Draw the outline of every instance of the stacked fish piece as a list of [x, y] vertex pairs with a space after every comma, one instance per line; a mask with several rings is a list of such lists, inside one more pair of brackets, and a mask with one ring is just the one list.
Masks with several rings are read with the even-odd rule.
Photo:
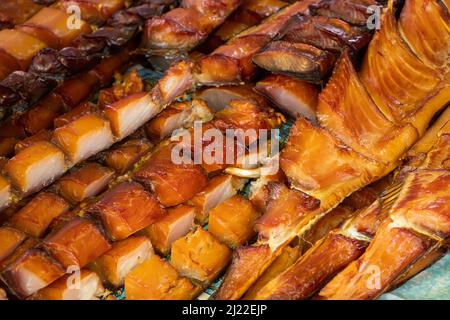
[[[203, 129], [215, 129], [223, 133], [228, 129], [274, 129], [284, 120], [269, 107], [270, 103], [247, 86], [212, 88], [201, 91], [192, 101], [171, 102], [198, 85], [231, 85], [252, 79], [259, 69], [251, 62], [281, 40], [300, 35], [302, 44], [319, 46], [318, 42], [307, 43], [306, 39], [316, 39], [323, 25], [339, 26], [351, 37], [367, 40], [367, 35], [349, 24], [358, 24], [358, 14], [348, 19], [348, 25], [329, 19], [344, 18], [338, 2], [305, 0], [288, 5], [260, 24], [241, 33], [203, 57], [175, 62], [148, 94], [134, 72], [121, 84], [103, 92], [98, 106], [84, 105], [79, 113], [62, 115], [45, 138], [19, 148], [19, 152], [5, 164], [1, 201], [9, 220], [0, 230], [2, 234], [1, 278], [9, 292], [20, 298], [49, 299], [86, 299], [98, 297], [104, 293], [102, 283], [113, 289], [124, 285], [127, 299], [194, 299], [224, 271], [234, 251], [232, 262], [216, 298], [306, 298], [325, 285], [329, 278], [363, 253], [368, 240], [344, 232], [323, 234], [344, 239], [343, 244], [332, 241], [337, 252], [349, 241], [356, 246], [355, 253], [324, 277], [313, 273], [304, 281], [315, 281], [315, 286], [305, 293], [290, 286], [289, 275], [297, 279], [298, 266], [315, 254], [316, 244], [302, 257], [294, 238], [304, 236], [321, 218], [325, 220], [345, 197], [393, 171], [400, 158], [426, 130], [433, 115], [448, 102], [448, 21], [441, 5], [434, 1], [410, 1], [403, 9], [399, 22], [394, 19], [392, 2], [383, 13], [382, 26], [371, 43], [359, 74], [350, 59], [366, 42], [345, 46], [330, 80], [317, 99], [318, 89], [313, 85], [285, 75], [271, 75], [254, 87], [281, 110], [297, 119], [281, 157], [282, 172], [269, 176], [261, 176], [251, 184], [250, 201], [237, 194], [252, 173], [262, 171], [257, 168], [243, 166], [235, 159], [235, 167], [203, 160], [200, 164], [173, 164], [172, 154], [178, 138], [193, 133], [195, 119], [204, 122]], [[174, 57], [184, 55], [197, 46], [239, 5], [235, 1], [183, 1], [181, 7], [147, 21], [142, 46], [154, 64], [155, 56]], [[417, 259], [431, 248], [441, 250], [446, 231], [425, 229], [405, 221], [404, 214], [395, 221], [404, 229], [411, 228], [423, 242]], [[376, 292], [345, 291], [346, 280], [335, 280], [344, 293], [324, 291], [320, 298], [375, 298], [398, 278], [396, 273]], [[407, 24], [422, 20], [421, 4], [429, 6], [425, 13], [442, 16], [433, 29], [423, 23], [420, 33], [435, 46], [431, 51], [426, 41], [419, 41]], [[281, 71], [316, 83], [326, 75], [314, 68], [299, 72]], [[81, 290], [73, 290], [68, 286], [73, 268], [80, 269]], [[383, 233], [367, 250], [367, 259], [375, 259], [371, 252], [383, 252]], [[387, 63], [376, 55], [376, 49], [395, 53]], [[428, 155], [445, 167], [445, 156], [434, 150]], [[362, 281], [361, 271], [352, 269], [342, 276]], [[336, 38], [321, 38], [327, 50], [336, 45]], [[344, 1], [344, 7], [357, 3], [368, 6], [371, 1]], [[413, 71], [415, 82], [410, 85], [403, 76]], [[314, 21], [315, 30], [306, 30], [304, 21]], [[201, 138], [200, 149], [207, 149], [211, 141]], [[440, 144], [446, 146], [445, 134], [439, 130]], [[438, 213], [439, 225], [445, 226], [445, 215]], [[426, 219], [418, 214], [416, 220], [428, 227]], [[183, 127], [177, 136], [167, 139], [175, 129]], [[255, 244], [243, 247], [252, 240], [256, 231], [258, 238]], [[408, 97], [399, 93], [408, 83]], [[406, 261], [399, 273], [416, 260]], [[239, 146], [232, 145], [248, 149], [254, 140]], [[390, 233], [389, 227], [380, 227], [380, 232]], [[397, 69], [399, 62], [406, 63], [404, 69]], [[311, 17], [311, 10], [322, 15]], [[325, 247], [325, 255], [334, 249]], [[196, 97], [205, 99], [210, 107]]]

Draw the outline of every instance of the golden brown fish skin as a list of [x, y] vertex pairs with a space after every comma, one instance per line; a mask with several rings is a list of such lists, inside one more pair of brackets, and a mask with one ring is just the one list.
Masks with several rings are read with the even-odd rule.
[[387, 119], [373, 102], [360, 81], [347, 52], [344, 52], [339, 61], [327, 86], [320, 94], [317, 109], [317, 115], [320, 125], [329, 130], [355, 151], [369, 157], [388, 164], [394, 162], [414, 143], [418, 136], [415, 128], [410, 125], [402, 126], [396, 125]]
[[440, 67], [444, 69], [448, 66], [450, 50], [450, 22], [448, 14], [438, 1], [426, 0], [414, 0], [410, 1], [406, 1], [399, 19], [399, 30], [402, 37], [416, 55], [424, 62], [433, 66]]
[[8, 223], [18, 229], [36, 238], [42, 237], [46, 232], [49, 226], [54, 219], [68, 210], [69, 204], [63, 199], [55, 194], [43, 192], [35, 197], [26, 205], [9, 219]]
[[269, 190], [269, 199], [265, 214], [256, 221], [255, 229], [258, 233], [258, 239], [264, 241], [269, 241], [274, 238], [276, 238], [279, 233], [278, 229], [282, 230], [289, 229], [296, 225], [308, 212], [318, 209], [321, 202], [299, 191], [290, 189], [282, 183], [274, 182], [269, 182], [267, 186]]
[[[320, 200], [321, 206], [324, 210], [330, 209], [331, 204], [347, 196], [356, 189], [363, 187], [381, 175], [386, 167], [381, 163], [365, 157], [357, 153], [324, 129], [313, 126], [305, 120], [300, 118], [296, 122], [291, 130], [289, 138], [281, 154], [280, 163], [290, 182], [293, 187]], [[308, 157], [302, 156], [303, 152], [308, 152]], [[329, 158], [326, 164], [322, 161]], [[326, 153], [326, 157], [319, 154]]]
[[207, 177], [202, 167], [197, 164], [188, 164], [184, 163], [178, 164], [173, 163], [171, 156], [175, 144], [171, 144], [154, 153], [142, 166], [142, 167], [133, 174], [133, 179], [143, 183], [151, 187], [159, 202], [164, 206], [174, 206], [183, 203], [191, 198], [205, 187], [207, 183]]
[[98, 201], [89, 207], [88, 211], [100, 218], [109, 236], [114, 240], [122, 240], [153, 223], [166, 214], [165, 210], [161, 206], [156, 199], [154, 195], [148, 192], [139, 184], [135, 182], [123, 182], [115, 186], [103, 194]]
[[[81, 268], [110, 249], [111, 245], [101, 229], [93, 222], [87, 219], [78, 217], [72, 220], [57, 230], [49, 234], [42, 243], [42, 247], [60, 262], [64, 267], [77, 266]], [[90, 245], [86, 246], [87, 242]]]
[[319, 299], [374, 299], [386, 290], [392, 282], [412, 264], [425, 254], [433, 247], [435, 241], [413, 232], [408, 229], [396, 226], [392, 220], [388, 218], [382, 223], [370, 245], [362, 256], [358, 260], [354, 261], [334, 278], [319, 292]]
[[[259, 270], [265, 270], [270, 265], [273, 260], [270, 247], [267, 245], [263, 245], [245, 246], [237, 248], [233, 253], [231, 265], [229, 267], [223, 283], [213, 296], [215, 300], [238, 300], [245, 292], [263, 272]], [[248, 267], [252, 265], [252, 269]]]
[[421, 61], [411, 50], [401, 37], [391, 5], [383, 13], [381, 20], [381, 29], [377, 31], [367, 50], [360, 72], [361, 80], [375, 103], [387, 118], [397, 124], [403, 124], [410, 123], [415, 126], [418, 131], [422, 135], [432, 117], [448, 100], [450, 93], [449, 76], [440, 70]]
[[432, 170], [426, 169], [420, 169], [409, 174], [406, 178], [401, 192], [397, 201], [392, 208], [390, 216], [395, 221], [399, 221], [399, 223], [406, 223], [406, 226], [434, 238], [446, 239], [450, 237], [450, 196], [448, 189], [450, 182], [450, 170], [436, 169]]
[[354, 260], [362, 254], [367, 245], [366, 242], [346, 237], [332, 232], [314, 246], [292, 266], [279, 276], [260, 289], [255, 298], [257, 300], [273, 299], [276, 300], [282, 299], [283, 300], [289, 299], [296, 300], [308, 298], [324, 285], [330, 278], [348, 264], [349, 262]]

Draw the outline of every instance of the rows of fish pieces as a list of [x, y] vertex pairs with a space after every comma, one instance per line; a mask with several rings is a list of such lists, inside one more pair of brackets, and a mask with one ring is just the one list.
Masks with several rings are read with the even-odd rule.
[[92, 69], [75, 77], [64, 81], [52, 92], [43, 98], [31, 108], [17, 116], [14, 116], [4, 122], [0, 127], [1, 136], [0, 145], [1, 155], [5, 157], [10, 157], [34, 141], [40, 140], [45, 136], [50, 136], [50, 130], [68, 123], [75, 115], [82, 114], [92, 111], [97, 107], [93, 104], [85, 103], [97, 90], [110, 84], [114, 77], [115, 73], [120, 72], [127, 66], [130, 59], [130, 53], [127, 48], [117, 54], [104, 59], [96, 66]]
[[[107, 57], [121, 49], [128, 48], [133, 45], [133, 40], [140, 31], [141, 27], [149, 17], [160, 14], [173, 5], [173, 1], [155, 1], [139, 0], [132, 2], [132, 5], [117, 11], [101, 26], [90, 33], [78, 35], [71, 45], [58, 49], [48, 47], [41, 51], [32, 59], [27, 71], [15, 71], [2, 80], [0, 86], [0, 99], [1, 115], [5, 117], [28, 109], [44, 95], [56, 87], [62, 80], [75, 76], [92, 68], [103, 58]], [[75, 2], [71, 7], [77, 7]], [[81, 3], [89, 4], [89, 1]]]
[[[22, 23], [16, 25], [14, 29], [5, 29], [0, 32], [2, 54], [0, 79], [4, 78], [13, 71], [18, 70], [26, 70], [34, 56], [42, 49], [48, 47], [59, 49], [69, 46], [79, 35], [93, 32], [90, 23], [102, 24], [114, 13], [125, 7], [125, 1], [119, 0], [110, 0], [100, 1], [96, 0], [88, 1], [59, 1], [57, 4], [50, 7], [43, 7], [30, 18]], [[74, 5], [80, 6], [81, 19], [78, 23], [77, 28], [70, 28], [70, 22], [72, 12], [67, 12], [68, 8]]]
[[[126, 233], [125, 228], [126, 230], [125, 225], [120, 225], [113, 229], [109, 229], [108, 234], [114, 234], [113, 238], [114, 237], [118, 237], [118, 239], [125, 236]], [[102, 215], [106, 220], [101, 219], [106, 224], [114, 223], [114, 221], [119, 222], [113, 218], [115, 217], [107, 218], [111, 215], [108, 215], [108, 211], [103, 215]], [[191, 194], [191, 196], [180, 193], [183, 198], [179, 199], [180, 195], [176, 195], [175, 200], [176, 198], [179, 202], [185, 200], [183, 199], [188, 199], [193, 196]], [[129, 199], [129, 196], [123, 196], [126, 198], [121, 198], [121, 200], [117, 202], [123, 205], [126, 205], [126, 201], [122, 201], [127, 198]], [[200, 198], [205, 198], [205, 200], [212, 201], [207, 197], [202, 197]], [[217, 189], [223, 193], [224, 189], [222, 188]], [[145, 164], [144, 166], [146, 169], [146, 173], [147, 175], [149, 169], [145, 167]], [[99, 204], [99, 210], [103, 210], [100, 208], [102, 208], [101, 204]], [[179, 170], [175, 172], [179, 175], [180, 171]], [[115, 188], [110, 192], [113, 192], [113, 196], [114, 194], [114, 190], [116, 190]], [[132, 219], [130, 216], [130, 222], [132, 225]], [[107, 205], [105, 209], [106, 211], [108, 207], [109, 208], [112, 209], [108, 206]], [[161, 198], [159, 194], [157, 193], [158, 198]], [[218, 183], [216, 182], [212, 185], [217, 185]], [[223, 117], [221, 120], [223, 125]], [[229, 179], [225, 180], [229, 183]], [[198, 203], [202, 203], [202, 201], [198, 201]], [[157, 161], [158, 164], [161, 161]], [[189, 173], [187, 169], [186, 171], [188, 173]], [[144, 206], [139, 206], [142, 207], [146, 207]], [[123, 187], [126, 189], [128, 188]], [[124, 193], [126, 194], [125, 190]], [[170, 161], [170, 159], [167, 160]], [[172, 167], [174, 167], [173, 164]], [[155, 180], [158, 181], [158, 179]], [[115, 195], [118, 196], [120, 195]]]
[[[117, 144], [110, 150], [97, 155], [96, 159], [112, 169], [103, 171], [101, 167], [92, 165], [76, 167], [58, 183], [57, 191], [72, 203], [82, 201], [107, 184], [112, 175], [107, 173], [112, 170], [121, 175], [131, 168], [134, 163], [138, 161], [141, 156], [147, 152], [153, 143], [147, 140], [147, 138], [156, 142], [177, 128], [190, 125], [194, 121], [207, 121], [213, 116], [206, 105], [196, 100], [192, 102], [176, 103], [147, 124], [142, 130], [143, 134], [137, 132], [134, 136], [123, 142]], [[98, 106], [100, 110], [107, 104], [119, 100], [124, 97], [144, 91], [144, 84], [134, 71], [126, 76], [122, 82], [109, 89], [102, 90], [100, 93]], [[88, 103], [72, 110], [56, 119], [55, 124], [60, 123], [64, 125], [87, 115], [96, 115], [97, 108]], [[52, 134], [37, 134], [21, 142], [26, 149], [37, 143], [51, 143]], [[20, 201], [1, 215], [8, 217], [8, 211], [14, 211], [21, 202]]]

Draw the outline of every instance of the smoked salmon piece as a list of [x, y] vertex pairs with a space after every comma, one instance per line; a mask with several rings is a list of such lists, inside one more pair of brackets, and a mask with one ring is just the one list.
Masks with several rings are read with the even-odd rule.
[[102, 195], [99, 201], [90, 206], [91, 207], [87, 210], [100, 218], [106, 230], [113, 240], [122, 240], [134, 233], [148, 226], [156, 221], [164, 215], [165, 211], [160, 205], [153, 195], [144, 190], [140, 184], [133, 182], [124, 182], [117, 185]]
[[120, 145], [112, 150], [107, 152], [105, 158], [105, 163], [111, 168], [115, 170], [117, 174], [121, 175], [132, 168], [133, 165], [145, 154], [149, 151], [152, 146], [150, 142], [144, 139], [131, 139]]
[[28, 297], [43, 288], [47, 286], [60, 277], [66, 272], [62, 266], [43, 251], [38, 249], [31, 249], [26, 251], [13, 262], [4, 269], [1, 274], [1, 278], [8, 287], [11, 292], [18, 297], [23, 299]]
[[56, 128], [52, 137], [70, 159], [73, 164], [78, 163], [99, 152], [107, 148], [113, 144], [113, 137], [109, 122], [94, 114], [88, 114], [62, 127]]
[[96, 105], [90, 102], [84, 102], [86, 103], [82, 103], [71, 110], [54, 119], [54, 127], [61, 127], [66, 125], [85, 115], [94, 113], [98, 110]]
[[187, 300], [192, 299], [200, 292], [197, 287], [186, 278], [182, 277], [168, 262], [156, 255], [154, 255], [148, 259], [131, 271], [125, 278], [125, 292], [127, 300]]
[[17, 247], [20, 246], [27, 237], [26, 234], [19, 230], [11, 227], [3, 226], [0, 229], [0, 237], [1, 241], [0, 246], [0, 261], [2, 261], [12, 254]]
[[172, 159], [172, 151], [173, 145], [170, 144], [157, 151], [143, 164], [141, 168], [134, 173], [133, 178], [138, 181], [144, 183], [150, 187], [161, 204], [166, 207], [170, 206], [174, 206], [185, 202], [191, 198], [205, 187], [207, 183], [207, 178], [205, 173], [201, 166], [197, 164], [187, 163], [176, 164]]
[[250, 201], [247, 200], [241, 196], [235, 195], [212, 209], [209, 216], [208, 231], [220, 241], [226, 244], [231, 248], [235, 248], [246, 243], [255, 234], [254, 227], [256, 220], [260, 217], [260, 213], [254, 208]]
[[346, 146], [339, 140], [324, 129], [312, 125], [300, 117], [292, 128], [286, 145], [281, 154], [280, 163], [293, 188], [297, 189], [321, 201], [321, 207], [326, 210], [330, 206], [351, 193], [356, 189], [360, 188], [372, 181], [385, 170], [385, 166], [381, 163], [361, 155]]
[[197, 230], [174, 242], [172, 246], [170, 262], [181, 275], [191, 278], [204, 283], [207, 283], [215, 279], [226, 266], [231, 258], [231, 250], [225, 245], [221, 243], [210, 233], [198, 227]]
[[172, 243], [189, 233], [194, 227], [194, 220], [196, 211], [194, 207], [185, 205], [181, 205], [176, 207], [168, 209], [168, 213], [156, 222], [145, 229], [145, 233], [149, 236], [153, 245], [156, 250], [166, 256], [170, 251]]
[[71, 15], [65, 12], [51, 7], [45, 7], [38, 12], [31, 18], [22, 24], [16, 27], [20, 31], [28, 34], [40, 40], [50, 47], [57, 49], [61, 49], [70, 46], [77, 36], [88, 33], [92, 31], [89, 25], [84, 20], [77, 20], [78, 26], [70, 28]]
[[127, 239], [119, 241], [113, 244], [112, 249], [108, 251], [91, 263], [90, 267], [100, 275], [102, 279], [114, 287], [118, 287], [124, 284], [125, 278], [131, 271], [133, 269], [153, 255], [152, 245], [149, 239], [143, 236], [133, 236]]
[[105, 107], [105, 114], [111, 123], [111, 127], [115, 137], [120, 140], [131, 134], [154, 116], [160, 111], [158, 107], [153, 102], [150, 95], [144, 92], [142, 93], [138, 93], [131, 95]]
[[40, 290], [29, 298], [32, 300], [95, 300], [103, 293], [104, 289], [99, 276], [94, 271], [83, 269], [78, 272], [80, 273], [67, 274], [57, 280], [48, 286]]
[[26, 205], [12, 216], [9, 221], [12, 226], [36, 238], [42, 237], [46, 232], [49, 226], [54, 219], [67, 211], [69, 207], [68, 203], [58, 196], [54, 194], [45, 192], [41, 192], [36, 196]]
[[9, 73], [19, 69], [26, 70], [34, 57], [38, 52], [47, 46], [45, 43], [33, 36], [16, 30], [5, 29], [0, 31], [0, 48], [8, 55], [0, 59], [0, 65], [3, 65], [8, 68]]
[[196, 222], [204, 225], [208, 220], [209, 214], [212, 209], [237, 193], [244, 186], [245, 180], [229, 175], [220, 175], [211, 179], [203, 190], [190, 199], [188, 203], [196, 208]]
[[0, 210], [1, 210], [7, 207], [9, 204], [11, 200], [11, 184], [2, 176], [0, 176]]
[[51, 233], [46, 237], [42, 244], [43, 248], [58, 260], [61, 264], [67, 268], [71, 266], [76, 266], [83, 267], [110, 249], [112, 247], [100, 228], [93, 222], [84, 218], [77, 217]]
[[6, 163], [4, 169], [5, 171], [11, 179], [13, 185], [23, 194], [27, 194], [40, 189], [48, 185], [65, 172], [67, 167], [65, 160], [64, 153], [54, 145], [48, 142], [42, 141], [34, 144], [20, 152]]
[[116, 12], [124, 8], [126, 1], [122, 0], [62, 0], [59, 5], [64, 12], [67, 12], [68, 9], [74, 6], [78, 6], [80, 8], [81, 18], [82, 19], [92, 24], [101, 25]]
[[318, 90], [314, 85], [295, 78], [283, 75], [270, 75], [260, 81], [255, 86], [255, 90], [265, 96], [271, 101], [283, 112], [294, 118], [302, 116], [307, 118], [312, 122], [316, 122], [316, 113]]
[[109, 182], [113, 178], [114, 174], [113, 170], [95, 163], [90, 163], [82, 167], [74, 169], [71, 173], [61, 178], [58, 182], [59, 193], [66, 199], [73, 203], [78, 203], [90, 197], [98, 195], [101, 192], [106, 188]]

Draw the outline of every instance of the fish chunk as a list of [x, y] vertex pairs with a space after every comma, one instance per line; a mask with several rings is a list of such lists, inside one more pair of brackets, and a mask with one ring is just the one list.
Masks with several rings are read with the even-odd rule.
[[113, 137], [109, 122], [93, 114], [88, 114], [62, 127], [55, 129], [53, 137], [56, 142], [70, 159], [73, 164], [78, 163], [99, 152], [107, 148], [113, 144]]
[[213, 87], [202, 90], [198, 93], [196, 93], [196, 97], [205, 101], [209, 107], [215, 111], [219, 111], [223, 109], [227, 108], [232, 100], [254, 100], [258, 105], [263, 106], [268, 106], [268, 102], [260, 95], [254, 91], [250, 85], [242, 85], [238, 86], [229, 86]]
[[156, 255], [154, 255], [134, 269], [125, 277], [125, 292], [127, 300], [188, 300], [194, 298], [196, 293], [200, 293], [197, 287], [186, 278], [182, 277], [168, 262]]
[[105, 158], [105, 163], [111, 168], [115, 170], [117, 174], [121, 175], [132, 168], [133, 165], [145, 154], [149, 151], [152, 146], [150, 142], [145, 139], [131, 139], [110, 151], [107, 152]]
[[67, 274], [46, 287], [40, 290], [28, 299], [35, 300], [95, 300], [104, 290], [100, 277], [93, 271], [82, 269], [79, 273], [73, 274]]
[[172, 243], [189, 233], [194, 227], [194, 219], [196, 211], [194, 207], [185, 205], [180, 205], [176, 207], [168, 209], [168, 214], [163, 217], [156, 222], [145, 229], [145, 232], [149, 237], [155, 249], [164, 255], [167, 255], [170, 251]]
[[382, 224], [378, 230], [375, 237], [365, 252], [361, 257], [350, 264], [327, 284], [319, 293], [318, 298], [323, 299], [374, 299], [387, 289], [390, 284], [403, 272], [407, 269], [409, 265], [425, 254], [433, 245], [435, 242], [405, 228], [397, 227], [389, 217]]
[[4, 177], [0, 176], [0, 211], [5, 208], [10, 204], [11, 200], [11, 185]]
[[84, 0], [61, 0], [60, 3], [60, 8], [67, 12], [68, 8], [72, 6], [77, 5], [80, 9], [81, 19], [90, 23], [99, 25], [102, 24], [116, 12], [124, 8], [125, 4], [125, 0]]
[[383, 173], [385, 166], [381, 163], [358, 154], [324, 129], [313, 126], [304, 119], [299, 118], [292, 129], [286, 145], [281, 154], [280, 163], [282, 168], [293, 187], [321, 201], [321, 208], [326, 210], [334, 206], [356, 189], [363, 187]]
[[165, 210], [160, 205], [153, 195], [145, 191], [143, 187], [139, 184], [134, 182], [124, 182], [117, 185], [102, 195], [99, 201], [90, 206], [88, 211], [99, 217], [102, 221], [109, 235], [115, 240], [122, 240], [134, 233], [148, 226], [156, 221], [165, 214]]
[[49, 226], [54, 219], [68, 210], [69, 204], [60, 197], [54, 194], [45, 192], [41, 192], [35, 197], [25, 206], [17, 212], [10, 218], [9, 223], [14, 227], [34, 237], [39, 238], [45, 234]]
[[71, 27], [68, 21], [71, 21], [70, 14], [55, 8], [48, 7], [44, 7], [31, 18], [21, 25], [17, 26], [17, 29], [23, 32], [35, 37], [45, 43], [50, 47], [57, 49], [61, 49], [70, 46], [77, 36], [81, 34], [89, 33], [92, 31], [88, 23], [82, 20], [77, 21], [78, 23], [77, 27]]
[[136, 93], [105, 107], [105, 114], [111, 123], [111, 127], [116, 138], [120, 140], [131, 134], [158, 113], [159, 109], [151, 99], [150, 95], [146, 93]]
[[255, 90], [257, 91], [269, 99], [283, 112], [294, 118], [297, 118], [301, 116], [305, 117], [315, 124], [316, 120], [316, 111], [318, 92], [317, 88], [311, 84], [293, 77], [282, 75], [269, 75], [255, 85]]
[[296, 261], [299, 256], [300, 252], [299, 248], [297, 247], [286, 246], [281, 253], [275, 260], [248, 290], [245, 294], [242, 299], [245, 300], [255, 300], [256, 295], [260, 289], [264, 287], [270, 281], [275, 278], [289, 267]]
[[162, 148], [151, 156], [133, 176], [134, 179], [147, 185], [151, 188], [161, 204], [166, 207], [170, 206], [174, 206], [185, 202], [191, 198], [205, 187], [207, 183], [207, 177], [204, 171], [200, 165], [190, 163], [186, 164], [185, 163], [177, 164], [172, 161], [172, 148], [175, 147], [171, 144]]
[[177, 129], [185, 127], [189, 127], [193, 125], [194, 121], [204, 122], [209, 121], [213, 118], [213, 113], [203, 101], [196, 99], [191, 102], [186, 101], [184, 102], [176, 102], [170, 105], [153, 119], [146, 125], [146, 131], [149, 137], [153, 140], [158, 141], [172, 134]]
[[190, 199], [188, 203], [196, 208], [196, 216], [195, 218], [197, 223], [204, 224], [208, 221], [209, 213], [212, 209], [237, 193], [237, 191], [243, 187], [245, 179], [241, 179], [230, 175], [220, 175], [211, 179], [203, 190]]
[[0, 261], [2, 261], [12, 254], [17, 247], [20, 246], [27, 237], [26, 234], [19, 230], [11, 227], [3, 226], [0, 229], [0, 237], [1, 241], [0, 246]]
[[3, 281], [8, 287], [11, 292], [18, 297], [24, 299], [41, 289], [47, 286], [60, 277], [65, 273], [64, 268], [43, 251], [38, 249], [30, 249], [25, 252], [3, 270], [0, 276]]
[[332, 53], [304, 43], [295, 43], [280, 40], [272, 42], [262, 51], [257, 54], [253, 57], [253, 62], [260, 67], [274, 73], [280, 73], [294, 76], [307, 81], [320, 84], [322, 80], [331, 70], [336, 60], [336, 55]]
[[101, 166], [95, 163], [90, 163], [82, 167], [74, 170], [74, 171], [60, 179], [58, 182], [59, 193], [68, 200], [73, 203], [77, 203], [96, 195], [103, 191], [114, 176], [114, 171], [109, 168]]
[[153, 255], [152, 245], [149, 239], [143, 236], [136, 236], [114, 243], [112, 249], [108, 251], [97, 259], [91, 264], [91, 268], [97, 272], [103, 280], [110, 284], [114, 287], [118, 287], [124, 284], [125, 278], [133, 269]]
[[2, 59], [2, 63], [6, 62], [10, 73], [18, 69], [26, 70], [29, 66], [32, 60], [40, 50], [48, 46], [45, 43], [32, 36], [14, 29], [5, 29], [0, 31], [0, 48], [7, 54], [5, 58]]
[[221, 243], [210, 233], [198, 227], [197, 230], [178, 240], [173, 243], [171, 253], [170, 262], [181, 275], [206, 283], [214, 280], [227, 265], [231, 257], [231, 250], [225, 245]]
[[271, 299], [279, 300], [282, 299], [296, 300], [308, 298], [324, 285], [327, 280], [351, 261], [359, 257], [367, 246], [366, 242], [353, 239], [337, 234], [332, 233], [312, 248], [296, 262], [284, 272], [269, 282], [262, 288], [258, 292], [254, 298], [258, 300]]
[[223, 243], [227, 244], [230, 248], [235, 248], [246, 243], [255, 234], [254, 227], [256, 220], [260, 217], [260, 213], [254, 208], [250, 201], [238, 195], [235, 195], [212, 209], [209, 216], [208, 231]]
[[110, 249], [111, 245], [100, 229], [91, 221], [84, 218], [77, 217], [51, 233], [46, 237], [42, 244], [43, 248], [52, 254], [64, 267], [77, 266], [81, 268]]
[[48, 185], [65, 172], [67, 167], [65, 161], [64, 153], [59, 148], [48, 142], [38, 142], [23, 150], [7, 162], [5, 166], [5, 171], [11, 179], [14, 186], [22, 192], [22, 193], [27, 194], [40, 189]]

